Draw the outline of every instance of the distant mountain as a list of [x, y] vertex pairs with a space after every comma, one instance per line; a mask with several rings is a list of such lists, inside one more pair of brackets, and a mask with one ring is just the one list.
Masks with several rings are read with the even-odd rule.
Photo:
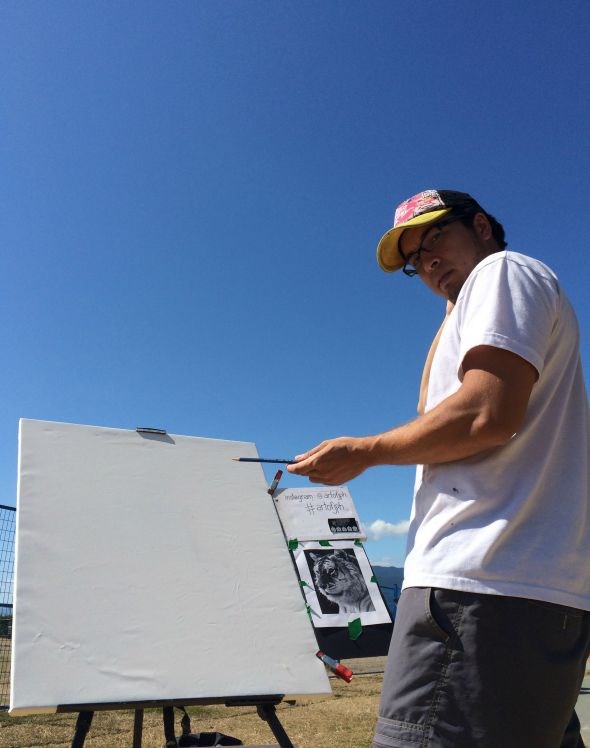
[[372, 566], [373, 572], [389, 610], [395, 616], [396, 605], [400, 594], [404, 576], [404, 569], [399, 567], [377, 566]]

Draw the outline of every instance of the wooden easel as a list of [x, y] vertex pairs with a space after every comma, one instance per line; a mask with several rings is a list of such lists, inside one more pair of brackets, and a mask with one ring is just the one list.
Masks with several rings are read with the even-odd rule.
[[[226, 706], [255, 706], [261, 719], [267, 722], [280, 748], [295, 748], [282, 725], [276, 713], [276, 705], [282, 701], [282, 696], [257, 698], [224, 702]], [[71, 748], [83, 748], [87, 736], [96, 710], [115, 709], [118, 705], [96, 705], [95, 708], [79, 709]], [[177, 704], [162, 704], [164, 729], [164, 733], [166, 741], [165, 748], [176, 748], [179, 744], [176, 738], [174, 724], [174, 706], [181, 706]], [[141, 748], [143, 726], [144, 706], [136, 706], [134, 713], [133, 737], [132, 748]], [[64, 708], [57, 711], [78, 711], [74, 709], [68, 710]], [[202, 705], [203, 701], [199, 699], [198, 703]], [[149, 704], [151, 709], [156, 704]], [[119, 705], [122, 709], [126, 705]], [[210, 703], [218, 703], [214, 701]]]

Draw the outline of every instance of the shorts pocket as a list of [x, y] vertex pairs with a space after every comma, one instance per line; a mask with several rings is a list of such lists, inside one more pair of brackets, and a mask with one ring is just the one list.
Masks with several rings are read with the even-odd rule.
[[426, 618], [436, 637], [443, 643], [447, 645], [453, 633], [453, 629], [449, 618], [436, 599], [435, 588], [425, 588], [425, 596], [424, 601]]

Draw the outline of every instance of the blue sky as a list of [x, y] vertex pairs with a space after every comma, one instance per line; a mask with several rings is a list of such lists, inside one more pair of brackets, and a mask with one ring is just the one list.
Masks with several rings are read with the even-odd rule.
[[[224, 2], [65, 2], [3, 2], [0, 15], [1, 229], [0, 503], [15, 504], [18, 418], [23, 417], [118, 427], [159, 426], [173, 433], [255, 442], [261, 455], [281, 457], [302, 452], [326, 437], [375, 433], [413, 418], [422, 363], [444, 306], [415, 279], [381, 273], [375, 261], [375, 244], [391, 223], [394, 204], [425, 188], [468, 190], [505, 225], [510, 247], [546, 261], [559, 276], [579, 315], [585, 371], [590, 369], [588, 207], [589, 141], [590, 3], [523, 2], [334, 2], [231, 0]], [[365, 544], [372, 563], [403, 564], [405, 537], [398, 527], [410, 514], [413, 468], [383, 468], [369, 471], [348, 485], [362, 520], [370, 528], [380, 519], [391, 534]], [[281, 485], [305, 485], [302, 479], [291, 477]]]

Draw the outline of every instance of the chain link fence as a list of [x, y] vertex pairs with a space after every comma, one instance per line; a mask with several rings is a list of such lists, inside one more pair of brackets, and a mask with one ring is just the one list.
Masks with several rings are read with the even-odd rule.
[[12, 625], [14, 556], [16, 508], [0, 504], [0, 709], [7, 709], [9, 702]]

